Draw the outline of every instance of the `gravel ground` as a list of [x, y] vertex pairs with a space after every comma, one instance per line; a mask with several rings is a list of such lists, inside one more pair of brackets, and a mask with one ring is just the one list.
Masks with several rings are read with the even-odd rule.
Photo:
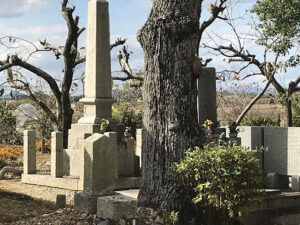
[[[70, 224], [79, 225], [151, 225], [161, 224], [163, 223], [154, 222], [156, 219], [156, 213], [150, 210], [144, 209], [138, 209], [137, 218], [134, 223], [133, 220], [127, 221], [121, 219], [113, 220], [115, 221], [104, 220], [94, 215], [89, 215], [75, 211], [72, 206], [74, 198], [75, 191], [61, 189], [20, 183], [20, 179], [12, 179], [0, 181], [0, 225], [25, 225], [72, 225]], [[67, 196], [67, 208], [56, 210], [54, 206], [57, 194], [62, 194]]]

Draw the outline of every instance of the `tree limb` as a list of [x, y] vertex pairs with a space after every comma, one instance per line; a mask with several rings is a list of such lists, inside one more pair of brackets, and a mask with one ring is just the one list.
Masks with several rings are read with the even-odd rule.
[[12, 173], [16, 176], [21, 176], [21, 175], [23, 172], [23, 170], [17, 169], [13, 167], [7, 166], [3, 168], [2, 169], [0, 172], [0, 180], [4, 180], [6, 173]]
[[238, 127], [239, 125], [245, 116], [252, 107], [263, 95], [268, 88], [271, 83], [271, 80], [268, 80], [265, 85], [262, 91], [254, 98], [252, 100], [245, 108], [241, 114], [239, 116], [235, 123]]

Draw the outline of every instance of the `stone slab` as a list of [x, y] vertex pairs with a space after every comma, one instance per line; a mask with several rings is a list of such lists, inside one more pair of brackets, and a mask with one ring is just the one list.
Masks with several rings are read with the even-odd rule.
[[132, 177], [128, 178], [119, 178], [115, 181], [114, 190], [118, 190], [135, 189], [140, 188], [141, 180], [141, 178], [139, 177]]
[[82, 192], [80, 193], [76, 193], [74, 197], [74, 206], [75, 210], [79, 211], [83, 213], [92, 214], [96, 214], [97, 210], [97, 197], [98, 199], [99, 195], [90, 195]]
[[134, 168], [135, 153], [133, 140], [131, 139], [129, 139], [125, 141], [119, 143], [118, 148], [118, 176], [119, 178], [124, 177], [133, 177], [135, 173]]
[[296, 192], [299, 192], [300, 190], [300, 177], [298, 176], [292, 176], [292, 190]]
[[138, 198], [139, 190], [140, 189], [129, 189], [131, 190], [116, 191], [115, 192], [115, 193], [126, 196], [132, 198], [136, 199]]
[[107, 219], [113, 219], [122, 218], [131, 219], [136, 217], [135, 214], [138, 202], [137, 199], [126, 196], [124, 195], [118, 194], [116, 195], [99, 197], [97, 200], [97, 216]]
[[288, 156], [287, 152], [288, 132], [288, 128], [276, 127], [264, 127], [264, 146], [269, 148], [268, 149], [264, 154], [264, 169], [265, 173], [276, 173], [284, 175], [288, 175]]
[[32, 184], [38, 185], [45, 186], [60, 188], [64, 189], [80, 191], [83, 189], [81, 183], [80, 185], [79, 179], [73, 178], [65, 178], [67, 177], [61, 178], [54, 178], [49, 175], [29, 174], [22, 174], [22, 181], [23, 183]]
[[266, 177], [267, 179], [267, 188], [276, 189], [288, 189], [289, 187], [289, 177], [286, 175], [284, 175], [276, 173], [268, 173]]
[[78, 177], [80, 176], [80, 172], [82, 161], [81, 159], [82, 155], [80, 150], [68, 149], [64, 149], [63, 154], [63, 165], [64, 175], [70, 175], [74, 177]]
[[288, 171], [288, 175], [300, 175], [300, 132], [300, 128], [298, 127], [289, 127], [288, 130], [288, 136], [287, 151], [288, 163], [287, 167]]

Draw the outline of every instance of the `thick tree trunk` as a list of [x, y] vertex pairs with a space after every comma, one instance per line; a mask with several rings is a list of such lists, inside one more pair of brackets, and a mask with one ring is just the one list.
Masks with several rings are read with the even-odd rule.
[[67, 148], [68, 146], [68, 131], [71, 127], [72, 121], [73, 112], [74, 112], [71, 106], [71, 104], [69, 94], [63, 94], [62, 97], [61, 116], [59, 117], [60, 121], [60, 124], [59, 129], [63, 134], [63, 144], [64, 148]]
[[287, 126], [290, 127], [292, 127], [292, 121], [293, 117], [292, 110], [292, 104], [291, 100], [288, 100], [285, 105], [286, 109], [286, 110]]
[[142, 185], [140, 190], [139, 199], [140, 205], [150, 207], [157, 209], [181, 209], [184, 197], [180, 184], [172, 182], [168, 174], [170, 166], [181, 159], [188, 148], [200, 145], [200, 129], [197, 120], [197, 88], [196, 81], [197, 77], [193, 73], [193, 65], [198, 49], [198, 35], [201, 0], [154, 0], [151, 13], [146, 23], [139, 32], [138, 39], [144, 49], [145, 65], [145, 78], [143, 88], [143, 126]]

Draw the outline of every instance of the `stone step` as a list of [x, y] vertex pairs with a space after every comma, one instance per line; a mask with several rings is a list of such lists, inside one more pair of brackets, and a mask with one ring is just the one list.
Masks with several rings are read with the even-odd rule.
[[131, 219], [135, 218], [138, 200], [137, 202], [137, 195], [139, 190], [128, 190], [126, 191], [116, 192], [115, 195], [106, 196], [98, 197], [97, 200], [97, 216], [107, 219], [113, 219], [122, 218]]

